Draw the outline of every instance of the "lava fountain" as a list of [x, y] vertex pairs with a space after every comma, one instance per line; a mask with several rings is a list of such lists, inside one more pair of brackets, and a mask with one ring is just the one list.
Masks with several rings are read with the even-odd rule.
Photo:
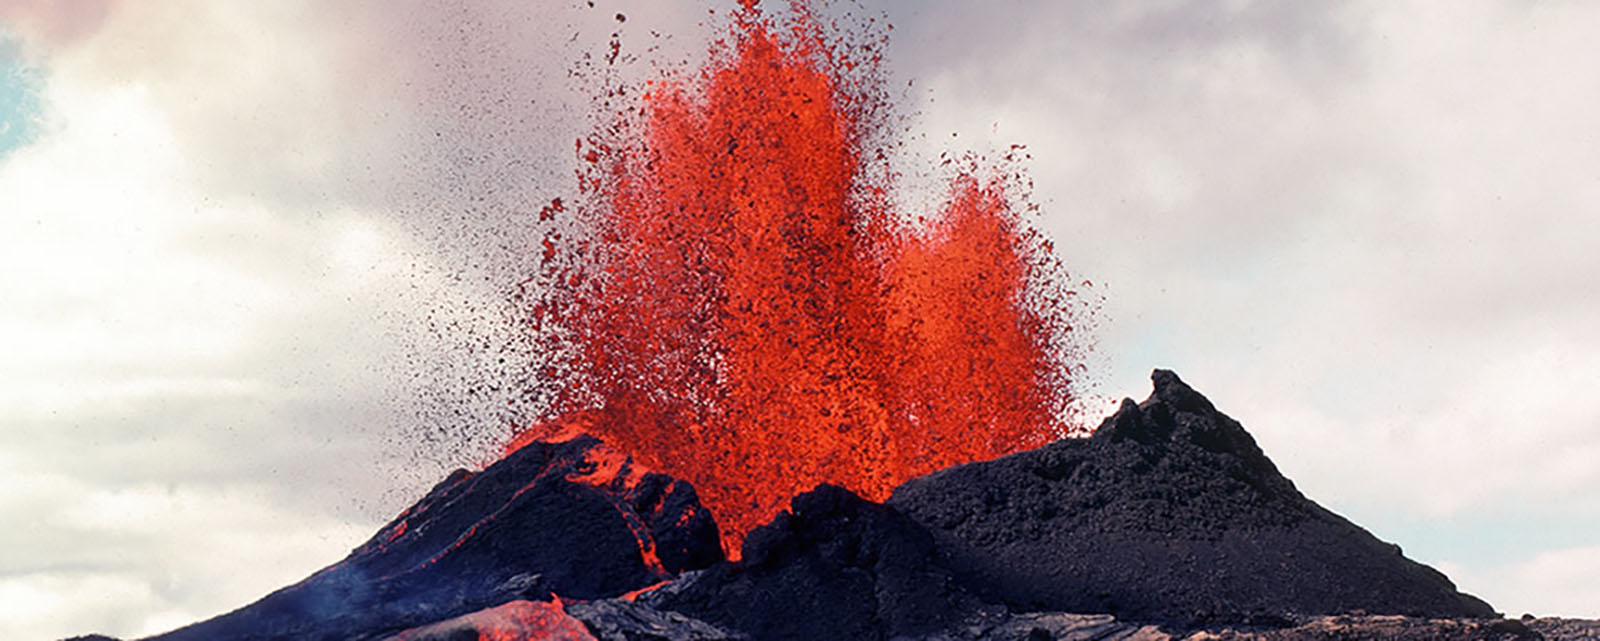
[[[1027, 180], [1013, 157], [991, 165], [969, 154], [949, 172], [949, 195], [937, 215], [908, 215], [891, 203], [890, 147], [879, 145], [890, 104], [881, 88], [881, 38], [830, 35], [807, 2], [795, 2], [783, 21], [744, 5], [697, 75], [670, 75], [635, 92], [613, 89], [603, 127], [578, 142], [580, 199], [547, 207], [541, 218], [572, 216], [583, 223], [542, 239], [546, 267], [533, 308], [539, 333], [573, 359], [544, 373], [562, 383], [551, 414], [591, 413], [593, 432], [644, 465], [691, 481], [721, 524], [725, 545], [734, 555], [745, 533], [780, 510], [789, 497], [827, 481], [882, 501], [899, 482], [939, 469], [1032, 448], [1064, 435], [1087, 347], [1078, 328], [1089, 312], [1043, 237], [1028, 224]], [[510, 446], [545, 436], [539, 428], [526, 428]]]

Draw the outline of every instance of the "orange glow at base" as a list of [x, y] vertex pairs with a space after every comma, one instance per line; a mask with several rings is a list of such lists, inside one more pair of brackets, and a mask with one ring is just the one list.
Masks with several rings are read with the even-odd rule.
[[567, 615], [560, 599], [556, 598], [550, 602], [538, 602], [519, 600], [431, 625], [404, 631], [388, 638], [394, 641], [411, 641], [417, 639], [474, 639], [478, 641], [596, 641], [583, 622]]
[[781, 26], [748, 5], [734, 17], [733, 32], [698, 76], [655, 83], [612, 124], [579, 143], [581, 203], [593, 226], [575, 269], [546, 280], [560, 285], [540, 309], [570, 330], [560, 337], [580, 354], [557, 412], [596, 412], [585, 428], [645, 466], [690, 481], [716, 517], [731, 555], [747, 532], [783, 508], [790, 497], [825, 482], [846, 486], [872, 500], [883, 500], [898, 483], [938, 469], [1031, 448], [1065, 434], [1064, 411], [1075, 396], [1071, 367], [1084, 346], [1065, 344], [1079, 318], [1070, 283], [1054, 261], [1049, 244], [1026, 224], [1025, 180], [1005, 166], [956, 171], [944, 209], [918, 218], [893, 210], [885, 150], [868, 148], [873, 118], [888, 108], [864, 70], [879, 64], [874, 48], [827, 43], [804, 3], [795, 4], [793, 25]]

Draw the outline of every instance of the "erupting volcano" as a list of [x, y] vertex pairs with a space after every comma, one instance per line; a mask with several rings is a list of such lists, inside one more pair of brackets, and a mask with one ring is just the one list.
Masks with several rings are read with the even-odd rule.
[[[1147, 400], [1128, 399], [1093, 431], [1079, 426], [1087, 333], [1095, 306], [1030, 221], [1035, 210], [1017, 146], [993, 162], [968, 152], [942, 165], [943, 203], [921, 212], [900, 204], [902, 145], [882, 73], [883, 32], [872, 19], [863, 33], [828, 24], [807, 0], [768, 14], [744, 0], [702, 69], [631, 86], [607, 71], [592, 133], [577, 140], [577, 197], [555, 198], [537, 214], [544, 236], [528, 248], [541, 264], [516, 290], [524, 337], [540, 348], [522, 425], [483, 470], [455, 470], [345, 558], [247, 605], [145, 641], [747, 640], [990, 641], [1021, 639], [1463, 639], [1597, 638], [1600, 622], [1507, 619], [1433, 569], [1302, 494], [1239, 423], [1169, 370], [1154, 370]], [[615, 38], [603, 62], [625, 60]]]
[[[662, 78], [638, 92], [611, 91], [611, 100], [635, 100], [615, 109], [600, 130], [578, 142], [581, 196], [575, 208], [555, 200], [542, 217], [577, 216], [582, 232], [546, 236], [535, 323], [552, 337], [551, 350], [576, 354], [570, 366], [546, 372], [563, 380], [550, 417], [588, 410], [603, 413], [599, 436], [651, 467], [692, 482], [723, 527], [725, 547], [733, 553], [746, 532], [775, 515], [792, 495], [826, 482], [844, 486], [871, 500], [884, 500], [898, 483], [934, 470], [1036, 447], [1067, 433], [1066, 411], [1078, 392], [1073, 366], [1086, 350], [1077, 329], [1087, 312], [1047, 241], [1029, 226], [1026, 182], [1012, 156], [990, 167], [970, 154], [949, 177], [949, 196], [937, 215], [899, 211], [893, 203], [892, 145], [873, 146], [891, 120], [879, 70], [880, 48], [867, 38], [830, 35], [807, 2], [797, 2], [784, 22], [745, 4], [698, 76]], [[527, 428], [509, 447], [543, 437], [541, 428]]]

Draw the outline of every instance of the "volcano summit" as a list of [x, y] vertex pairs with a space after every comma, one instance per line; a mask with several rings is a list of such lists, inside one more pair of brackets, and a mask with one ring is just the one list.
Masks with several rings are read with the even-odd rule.
[[1329, 614], [1359, 611], [1433, 617], [1492, 617], [1490, 605], [1460, 592], [1439, 572], [1403, 557], [1401, 551], [1305, 497], [1283, 476], [1239, 423], [1220, 412], [1170, 370], [1153, 373], [1154, 393], [1141, 404], [1128, 400], [1087, 439], [1068, 439], [1003, 459], [946, 470], [903, 484], [888, 502], [936, 532], [952, 566], [995, 599], [1019, 608], [1116, 614], [1119, 618], [1187, 623], [1250, 622], [1287, 614]]
[[585, 416], [566, 425], [562, 442], [532, 442], [480, 472], [457, 471], [343, 561], [232, 613], [154, 637], [150, 641], [292, 639], [681, 639], [978, 639], [1363, 638], [1434, 639], [1595, 638], [1600, 622], [1500, 619], [1487, 603], [1458, 591], [1447, 578], [1302, 495], [1237, 423], [1168, 371], [1157, 370], [1154, 393], [1141, 404], [1129, 400], [1089, 438], [1065, 439], [999, 459], [948, 468], [902, 484], [885, 504], [869, 501], [841, 487], [824, 485], [793, 498], [789, 509], [747, 535], [738, 562], [722, 558], [717, 528], [688, 483], [638, 468], [629, 457], [573, 430], [600, 419]]

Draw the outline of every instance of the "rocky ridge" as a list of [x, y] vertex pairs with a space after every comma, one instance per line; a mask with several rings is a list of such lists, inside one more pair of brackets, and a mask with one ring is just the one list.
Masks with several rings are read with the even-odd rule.
[[1244, 428], [1169, 371], [1156, 370], [1152, 395], [1141, 404], [1128, 400], [1087, 439], [1068, 439], [993, 461], [962, 465], [910, 481], [898, 488], [887, 503], [932, 530], [947, 566], [985, 598], [1019, 610], [1114, 614], [1120, 619], [1190, 626], [1218, 623], [1278, 624], [1288, 616], [1362, 612], [1433, 617], [1491, 617], [1495, 611], [1480, 599], [1460, 593], [1443, 574], [1404, 557], [1399, 549], [1306, 498], [1277, 469]]
[[521, 600], [547, 602], [556, 597], [599, 599], [650, 586], [686, 570], [701, 569], [723, 559], [715, 523], [688, 483], [634, 467], [630, 459], [589, 436], [578, 435], [560, 442], [532, 442], [478, 473], [458, 469], [344, 560], [233, 612], [153, 637], [151, 641], [199, 641], [263, 639], [353, 640], [370, 639]]

